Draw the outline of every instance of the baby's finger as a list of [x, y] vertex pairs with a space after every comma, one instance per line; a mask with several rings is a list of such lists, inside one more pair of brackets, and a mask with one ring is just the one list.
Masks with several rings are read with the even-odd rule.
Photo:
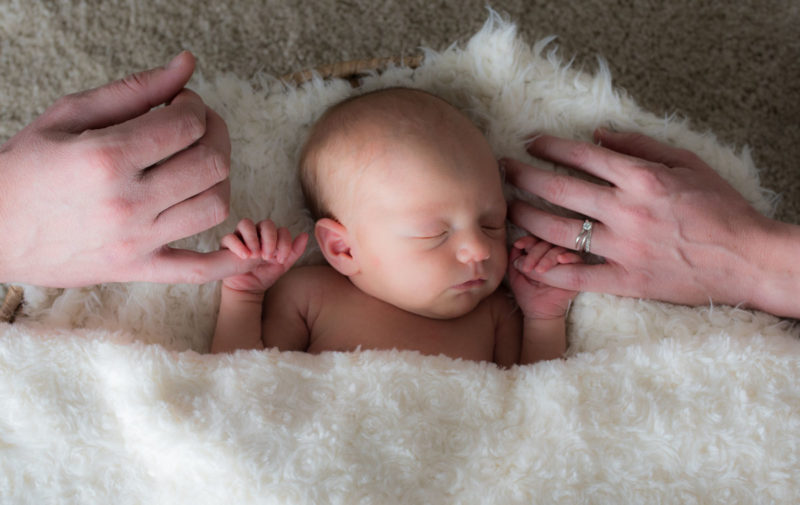
[[563, 248], [557, 247], [552, 247], [543, 255], [539, 262], [536, 266], [535, 271], [538, 273], [543, 273], [549, 270], [558, 263], [558, 256], [564, 252]]
[[285, 265], [287, 268], [290, 267], [298, 260], [305, 250], [309, 239], [309, 234], [304, 232], [303, 232], [294, 239], [290, 253], [286, 260]]
[[286, 227], [280, 227], [277, 232], [277, 244], [275, 254], [276, 261], [280, 264], [284, 264], [292, 251], [292, 239], [291, 234]]
[[513, 245], [514, 248], [523, 250], [527, 252], [538, 242], [536, 238], [530, 235], [526, 235], [515, 241]]
[[528, 274], [536, 267], [541, 257], [549, 248], [551, 244], [541, 241], [535, 241], [532, 246], [527, 247], [527, 254], [521, 254], [519, 258], [514, 260], [514, 266], [522, 272]]
[[537, 241], [537, 243], [532, 247], [530, 249], [525, 260], [525, 272], [528, 273], [535, 269], [540, 263], [542, 259], [551, 249], [552, 245], [544, 241]]
[[557, 255], [557, 260], [559, 264], [572, 264], [584, 262], [582, 258], [579, 254], [571, 251], [565, 250]]
[[261, 240], [261, 251], [262, 259], [269, 261], [273, 259], [278, 238], [276, 226], [271, 220], [263, 220], [258, 225], [258, 229]]
[[257, 254], [260, 250], [258, 235], [255, 225], [252, 220], [245, 218], [240, 221], [237, 226], [237, 231], [242, 238], [245, 246], [250, 250], [253, 255]]
[[220, 244], [222, 248], [228, 249], [242, 259], [248, 259], [250, 256], [250, 250], [244, 245], [239, 237], [233, 234], [226, 234], [221, 240]]

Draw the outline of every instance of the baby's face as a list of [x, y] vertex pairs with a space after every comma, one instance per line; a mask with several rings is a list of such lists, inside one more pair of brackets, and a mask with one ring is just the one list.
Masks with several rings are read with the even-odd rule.
[[461, 138], [458, 142], [436, 141], [399, 143], [380, 150], [371, 162], [380, 164], [379, 169], [369, 170], [357, 184], [354, 205], [349, 206], [346, 225], [354, 239], [351, 251], [362, 270], [350, 279], [365, 292], [408, 311], [432, 318], [455, 318], [470, 312], [483, 299], [495, 291], [504, 277], [507, 264], [505, 233], [506, 205], [496, 161], [486, 140], [476, 130], [472, 138]]

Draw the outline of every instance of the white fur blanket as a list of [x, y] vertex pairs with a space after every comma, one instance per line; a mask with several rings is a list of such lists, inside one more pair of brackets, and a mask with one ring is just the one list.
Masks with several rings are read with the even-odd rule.
[[[26, 287], [25, 316], [12, 325], [0, 325], [0, 503], [797, 503], [800, 499], [800, 343], [795, 326], [772, 316], [728, 307], [692, 308], [593, 294], [580, 294], [569, 317], [570, 358], [502, 371], [491, 365], [397, 352], [329, 353], [317, 356], [269, 351], [205, 356], [216, 313], [217, 286], [165, 286], [134, 283], [61, 291]], [[464, 47], [429, 53], [418, 70], [396, 69], [366, 80], [364, 90], [393, 85], [420, 87], [441, 95], [467, 111], [485, 129], [496, 154], [525, 158], [522, 138], [534, 130], [588, 139], [592, 130], [601, 123], [639, 131], [693, 150], [715, 167], [760, 210], [770, 212], [771, 200], [760, 187], [749, 153], [720, 145], [712, 135], [693, 132], [684, 120], [651, 116], [613, 86], [603, 63], [595, 75], [572, 69], [558, 57], [549, 38], [531, 46], [519, 39], [513, 26], [494, 17]], [[307, 127], [330, 104], [353, 92], [345, 82], [315, 82], [295, 90], [266, 75], [255, 83], [231, 75], [196, 81], [194, 87], [228, 122], [233, 143], [232, 216], [227, 223], [182, 244], [210, 251], [240, 217], [271, 218], [296, 232], [310, 229], [294, 173], [294, 161]], [[321, 261], [314, 249], [302, 261]]]

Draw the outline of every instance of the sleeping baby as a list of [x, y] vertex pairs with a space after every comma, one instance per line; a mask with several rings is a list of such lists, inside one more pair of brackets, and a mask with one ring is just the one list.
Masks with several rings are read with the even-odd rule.
[[[509, 255], [506, 244], [506, 207], [498, 165], [488, 143], [477, 127], [464, 115], [441, 98], [419, 90], [390, 88], [351, 98], [332, 107], [315, 123], [301, 154], [300, 175], [307, 204], [316, 220], [314, 234], [328, 265], [290, 268], [303, 252], [309, 237], [304, 233], [293, 239], [288, 231], [267, 220], [257, 223], [242, 219], [235, 232], [222, 238], [221, 246], [255, 265], [250, 272], [224, 279], [212, 353], [264, 347], [307, 352], [400, 349], [511, 366], [560, 357], [566, 349], [565, 312], [575, 293], [530, 281], [508, 262], [525, 261], [526, 267], [544, 271], [556, 265], [581, 261], [577, 254], [528, 236], [515, 242]], [[513, 298], [501, 284], [507, 271]]]

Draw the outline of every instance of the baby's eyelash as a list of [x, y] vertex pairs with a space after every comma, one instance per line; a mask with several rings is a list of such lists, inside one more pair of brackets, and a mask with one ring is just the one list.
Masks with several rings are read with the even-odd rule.
[[447, 234], [447, 230], [442, 232], [436, 235], [430, 235], [417, 237], [417, 238], [422, 239], [433, 239], [442, 238]]

